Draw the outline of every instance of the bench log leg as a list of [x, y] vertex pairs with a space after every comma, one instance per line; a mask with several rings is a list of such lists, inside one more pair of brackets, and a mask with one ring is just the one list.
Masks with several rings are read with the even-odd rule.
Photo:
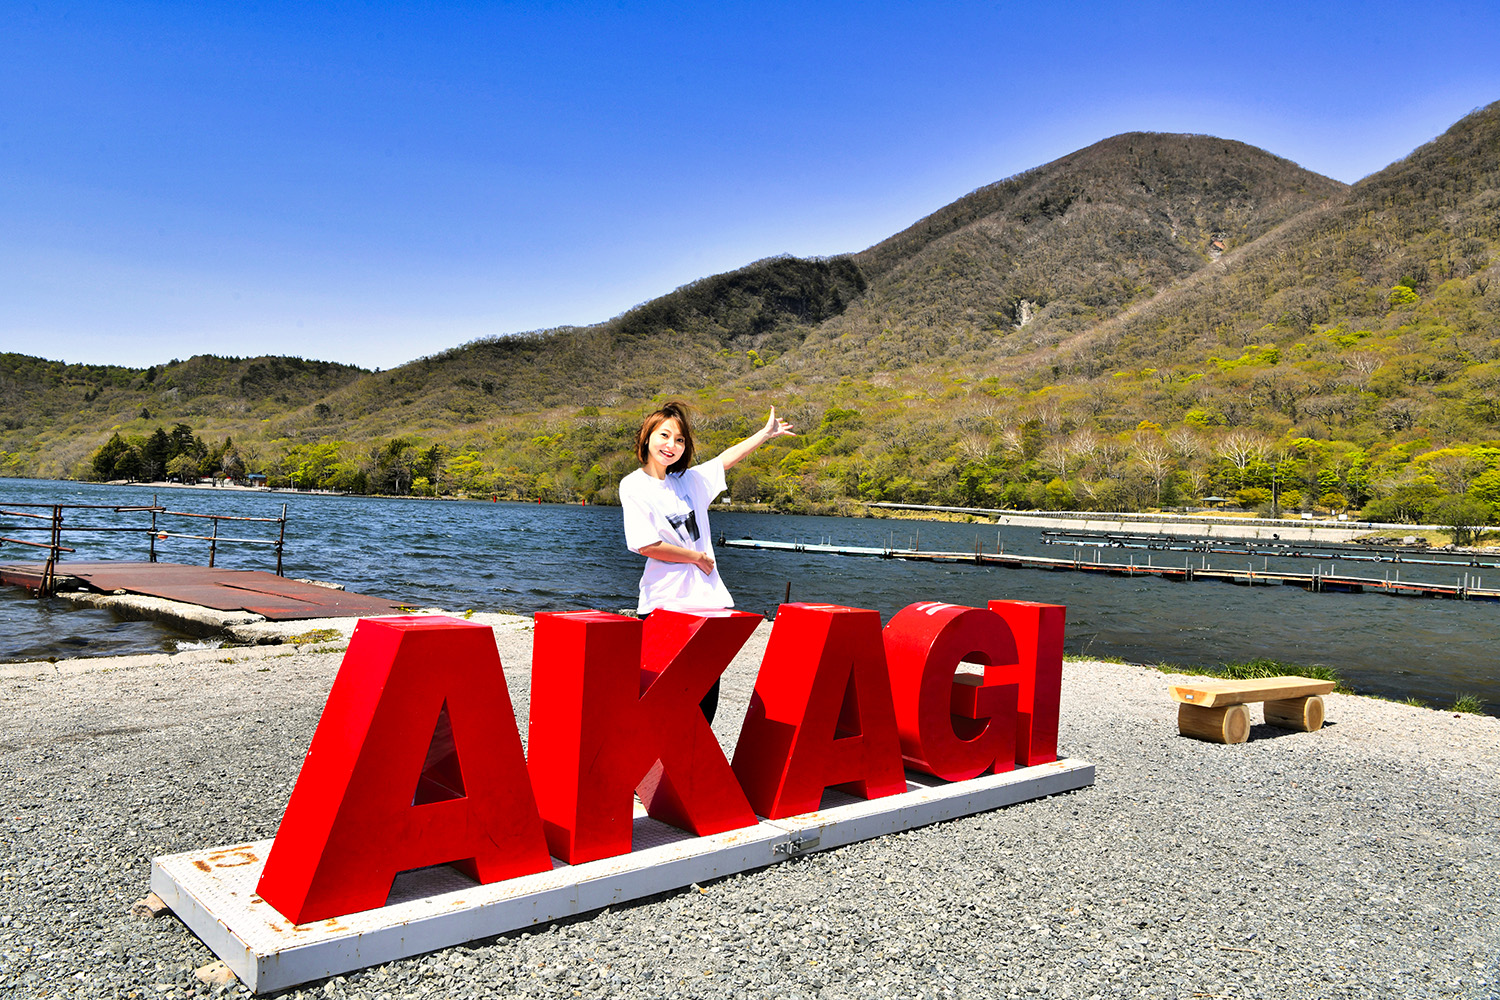
[[1321, 697], [1315, 695], [1307, 697], [1282, 700], [1265, 701], [1264, 706], [1266, 723], [1281, 728], [1309, 732], [1317, 731], [1322, 727], [1324, 719], [1324, 705]]
[[1212, 708], [1180, 703], [1178, 716], [1179, 734], [1218, 743], [1231, 744], [1243, 743], [1247, 740], [1250, 726], [1248, 708], [1243, 704]]

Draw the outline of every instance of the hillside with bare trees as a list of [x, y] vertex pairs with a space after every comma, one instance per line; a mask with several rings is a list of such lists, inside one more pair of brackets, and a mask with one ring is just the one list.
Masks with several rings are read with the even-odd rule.
[[659, 398], [682, 397], [698, 409], [708, 450], [744, 434], [771, 403], [799, 424], [801, 437], [758, 453], [733, 474], [733, 497], [789, 510], [855, 510], [857, 501], [877, 499], [1020, 508], [1136, 509], [1197, 503], [1212, 495], [1264, 511], [1360, 511], [1391, 519], [1492, 520], [1500, 496], [1500, 124], [1500, 103], [1476, 111], [1401, 161], [1348, 187], [1251, 146], [1207, 136], [1126, 133], [971, 193], [863, 252], [821, 259], [773, 258], [687, 285], [602, 324], [483, 339], [380, 373], [298, 359], [188, 359], [140, 371], [0, 356], [0, 473], [118, 479], [171, 462], [181, 475], [262, 471], [282, 485], [362, 491], [610, 501], [616, 480], [635, 465], [629, 447], [640, 412]]

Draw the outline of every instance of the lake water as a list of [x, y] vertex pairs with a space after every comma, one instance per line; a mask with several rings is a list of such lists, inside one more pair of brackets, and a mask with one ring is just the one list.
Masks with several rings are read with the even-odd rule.
[[[1067, 605], [1067, 652], [1140, 662], [1221, 663], [1262, 657], [1337, 668], [1359, 691], [1448, 705], [1461, 693], [1477, 694], [1492, 714], [1500, 711], [1500, 603], [1396, 598], [1377, 594], [1311, 594], [1294, 587], [1247, 588], [1208, 582], [1185, 584], [1150, 579], [723, 548], [719, 553], [722, 574], [741, 609], [770, 614], [791, 586], [792, 598], [874, 608], [886, 618], [911, 602], [936, 599], [975, 606], [999, 597]], [[641, 561], [624, 547], [619, 508], [354, 497], [195, 489], [154, 490], [162, 505], [181, 511], [275, 517], [287, 503], [285, 575], [336, 581], [355, 591], [397, 599], [415, 606], [517, 612], [633, 608]], [[981, 524], [830, 518], [720, 512], [713, 516], [713, 534], [776, 540], [971, 552], [975, 547], [1055, 556], [1071, 552], [1043, 544], [1039, 529]], [[30, 598], [18, 588], [0, 588], [0, 661], [173, 649], [189, 639], [152, 624], [117, 621], [110, 613]], [[151, 488], [0, 479], [0, 506], [22, 502], [140, 504], [151, 501]], [[146, 535], [119, 533], [64, 538], [80, 550], [64, 561], [147, 558]], [[220, 545], [217, 565], [274, 571], [274, 552], [258, 546]], [[161, 560], [206, 565], [208, 543], [174, 538], [157, 542]], [[1402, 564], [1401, 578], [1451, 583], [1462, 571]], [[0, 562], [38, 562], [38, 550], [0, 543]], [[1322, 561], [1324, 569], [1378, 577], [1384, 567]], [[274, 525], [225, 525], [220, 533], [261, 536], [274, 532]], [[1249, 558], [1210, 554], [1213, 567], [1238, 567]], [[1287, 561], [1281, 565], [1307, 573], [1311, 560]], [[1128, 561], [1118, 549], [1105, 559]], [[169, 530], [189, 531], [179, 520]]]

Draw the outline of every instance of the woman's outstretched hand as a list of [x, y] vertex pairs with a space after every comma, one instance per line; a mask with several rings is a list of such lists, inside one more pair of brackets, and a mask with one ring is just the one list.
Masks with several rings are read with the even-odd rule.
[[761, 429], [726, 449], [718, 456], [726, 470], [731, 468], [765, 442], [784, 436], [795, 436], [792, 423], [777, 418], [773, 406], [766, 422]]
[[775, 410], [773, 406], [763, 431], [766, 441], [782, 436], [795, 436], [792, 424], [788, 421], [778, 419], [775, 414]]

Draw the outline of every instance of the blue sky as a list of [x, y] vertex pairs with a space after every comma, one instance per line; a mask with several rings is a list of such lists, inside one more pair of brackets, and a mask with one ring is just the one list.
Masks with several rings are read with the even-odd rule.
[[386, 368], [483, 336], [601, 321], [684, 283], [774, 254], [820, 255], [861, 250], [969, 191], [1126, 130], [1201, 132], [1242, 140], [1351, 183], [1399, 158], [1500, 94], [1500, 3], [807, 3], [0, 3], [0, 349], [62, 360], [144, 366], [197, 354], [286, 354]]

